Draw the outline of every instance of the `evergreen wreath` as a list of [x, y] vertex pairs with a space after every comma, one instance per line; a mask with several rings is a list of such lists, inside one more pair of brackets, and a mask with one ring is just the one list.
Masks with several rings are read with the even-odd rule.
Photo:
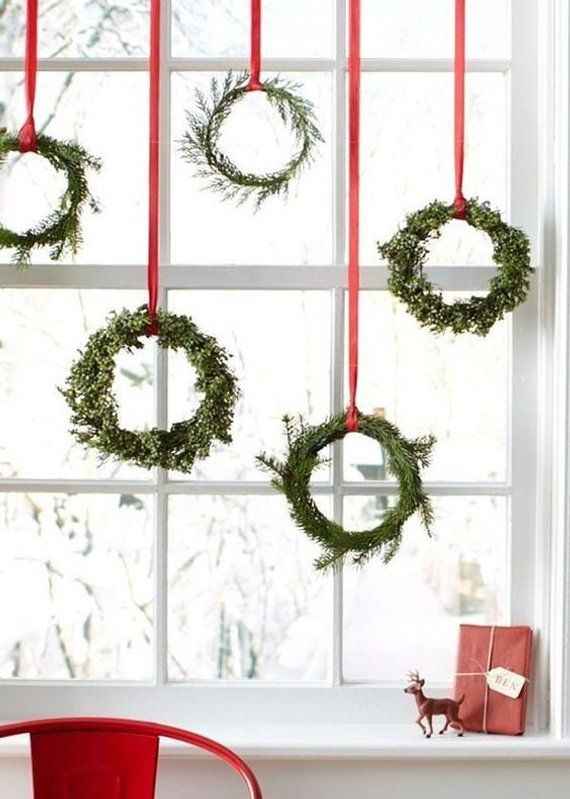
[[313, 159], [314, 147], [323, 140], [317, 125], [313, 103], [297, 94], [300, 85], [275, 77], [264, 82], [263, 90], [269, 102], [277, 111], [283, 122], [293, 132], [298, 149], [284, 167], [279, 171], [258, 174], [242, 172], [230, 158], [220, 150], [218, 144], [222, 126], [234, 106], [248, 94], [248, 72], [236, 74], [229, 72], [222, 84], [212, 78], [209, 98], [201, 90], [196, 91], [197, 112], [187, 112], [188, 128], [181, 141], [181, 151], [184, 159], [198, 167], [197, 175], [208, 179], [210, 189], [220, 193], [225, 200], [237, 198], [240, 205], [252, 197], [257, 208], [270, 196], [288, 193], [290, 183]]
[[493, 325], [525, 300], [529, 289], [529, 278], [533, 271], [530, 262], [530, 247], [528, 238], [522, 230], [507, 225], [497, 211], [491, 209], [488, 203], [472, 199], [466, 202], [465, 221], [471, 226], [487, 233], [493, 245], [493, 257], [498, 268], [496, 276], [491, 279], [488, 293], [484, 296], [473, 296], [466, 300], [458, 300], [451, 304], [445, 302], [441, 291], [437, 291], [423, 272], [429, 241], [439, 236], [443, 225], [456, 217], [456, 206], [436, 201], [408, 216], [404, 225], [389, 242], [378, 246], [379, 253], [388, 260], [389, 271], [388, 286], [392, 293], [405, 303], [409, 311], [421, 324], [438, 333], [448, 329], [456, 333], [468, 332], [483, 336], [487, 335]]
[[[81, 238], [80, 217], [86, 202], [94, 213], [101, 209], [89, 190], [86, 173], [89, 168], [99, 172], [101, 165], [100, 160], [90, 154], [75, 141], [60, 141], [42, 134], [37, 137], [37, 153], [46, 159], [56, 171], [64, 173], [67, 181], [67, 186], [60, 198], [58, 208], [28, 230], [20, 234], [5, 227], [0, 222], [0, 248], [15, 248], [13, 262], [21, 267], [29, 265], [31, 251], [35, 248], [50, 247], [50, 259], [57, 261], [67, 252], [75, 254], [80, 246]], [[19, 137], [2, 129], [0, 133], [0, 168], [10, 152], [19, 152]]]
[[326, 517], [318, 508], [311, 494], [311, 476], [316, 467], [325, 462], [318, 454], [333, 442], [344, 438], [347, 433], [345, 414], [334, 416], [318, 426], [307, 426], [301, 418], [297, 422], [286, 416], [284, 422], [288, 446], [287, 460], [283, 463], [263, 452], [257, 460], [276, 475], [272, 482], [287, 498], [293, 519], [299, 528], [322, 546], [323, 554], [316, 561], [316, 568], [325, 569], [340, 562], [350, 553], [354, 564], [363, 564], [376, 554], [381, 554], [386, 563], [397, 553], [401, 542], [403, 524], [418, 510], [428, 534], [433, 515], [431, 503], [423, 488], [420, 476], [420, 466], [428, 465], [430, 452], [435, 440], [432, 435], [408, 441], [392, 423], [378, 416], [358, 415], [358, 432], [378, 442], [386, 456], [388, 469], [396, 478], [399, 484], [399, 497], [395, 506], [387, 510], [377, 527], [366, 531], [346, 531], [340, 525]]
[[133, 462], [145, 468], [157, 466], [189, 473], [196, 458], [207, 458], [214, 439], [230, 444], [235, 403], [239, 394], [235, 376], [228, 367], [228, 355], [213, 337], [203, 334], [190, 318], [158, 310], [157, 316], [157, 340], [160, 347], [183, 351], [196, 372], [196, 390], [205, 394], [198, 408], [190, 419], [174, 423], [168, 431], [155, 428], [141, 432], [120, 428], [117, 401], [113, 393], [116, 355], [122, 350], [142, 348], [152, 322], [146, 305], [133, 312], [126, 310], [111, 315], [106, 325], [91, 336], [79, 358], [73, 365], [62, 393], [72, 411], [72, 432], [76, 440], [99, 450], [104, 456]]

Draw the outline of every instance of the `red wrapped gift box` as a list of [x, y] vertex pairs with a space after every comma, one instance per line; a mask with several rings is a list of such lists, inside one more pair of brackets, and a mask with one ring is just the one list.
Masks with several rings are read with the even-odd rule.
[[[525, 626], [504, 627], [494, 626], [460, 625], [454, 696], [456, 701], [465, 696], [459, 712], [466, 730], [498, 734], [519, 735], [524, 733], [531, 662], [532, 630]], [[506, 696], [489, 687], [485, 674], [495, 667], [505, 668], [528, 679], [517, 698]]]

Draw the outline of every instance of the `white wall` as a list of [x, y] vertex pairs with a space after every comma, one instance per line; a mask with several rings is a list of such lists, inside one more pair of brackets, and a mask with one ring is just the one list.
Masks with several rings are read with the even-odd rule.
[[[415, 760], [403, 762], [345, 761], [271, 760], [249, 759], [261, 782], [265, 799], [390, 799], [410, 799], [432, 797], [439, 799], [506, 799], [567, 799], [570, 794], [570, 762], [552, 761], [525, 762], [517, 761], [491, 762], [430, 762]], [[164, 759], [159, 774], [158, 799], [240, 799], [246, 795], [237, 780], [223, 765], [192, 759]], [[31, 796], [27, 759], [19, 758], [0, 758], [1, 799], [26, 799]]]

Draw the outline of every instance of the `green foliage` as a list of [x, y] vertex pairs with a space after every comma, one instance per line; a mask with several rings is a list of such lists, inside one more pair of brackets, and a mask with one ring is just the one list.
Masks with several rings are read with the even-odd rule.
[[[76, 142], [61, 142], [45, 135], [39, 135], [37, 139], [37, 153], [47, 159], [56, 171], [65, 173], [67, 184], [65, 191], [60, 198], [58, 208], [28, 230], [22, 233], [13, 232], [0, 224], [0, 247], [15, 249], [13, 262], [22, 268], [30, 264], [30, 253], [34, 248], [49, 247], [51, 259], [57, 261], [67, 252], [76, 253], [82, 241], [81, 232], [80, 217], [86, 202], [94, 213], [99, 211], [99, 205], [89, 191], [86, 175], [88, 168], [97, 171], [101, 168], [101, 162], [89, 153]], [[17, 135], [0, 130], [0, 168], [10, 152], [19, 152], [19, 140]]]
[[505, 223], [498, 212], [491, 209], [488, 203], [481, 203], [475, 199], [467, 201], [465, 221], [471, 226], [487, 233], [493, 245], [493, 256], [498, 268], [496, 276], [490, 281], [489, 292], [484, 296], [475, 296], [449, 304], [445, 302], [443, 296], [424, 275], [423, 270], [428, 251], [429, 242], [440, 235], [442, 227], [455, 217], [455, 206], [435, 201], [423, 209], [408, 216], [404, 227], [387, 243], [378, 247], [379, 253], [388, 260], [389, 270], [388, 285], [393, 294], [406, 304], [410, 313], [423, 325], [435, 332], [450, 330], [456, 333], [468, 332], [483, 336], [487, 335], [493, 325], [525, 300], [529, 289], [529, 279], [532, 272], [529, 241], [524, 232]]
[[289, 417], [284, 418], [288, 449], [287, 458], [284, 463], [264, 453], [257, 460], [274, 474], [273, 485], [286, 495], [294, 521], [301, 530], [322, 546], [323, 553], [316, 563], [317, 569], [325, 569], [340, 562], [350, 553], [353, 564], [363, 564], [375, 555], [381, 554], [386, 563], [397, 553], [401, 541], [404, 523], [418, 510], [427, 532], [434, 517], [430, 501], [423, 489], [420, 474], [420, 466], [428, 465], [431, 449], [435, 441], [432, 435], [413, 440], [406, 440], [394, 425], [380, 417], [359, 414], [359, 432], [378, 442], [386, 457], [388, 470], [399, 482], [399, 497], [395, 506], [387, 510], [381, 521], [375, 528], [365, 531], [346, 531], [338, 524], [328, 519], [318, 508], [311, 494], [310, 483], [312, 473], [323, 461], [319, 453], [335, 441], [342, 439], [347, 433], [344, 414], [333, 417], [318, 426], [307, 426], [301, 419], [294, 421]]
[[208, 456], [213, 440], [230, 443], [235, 403], [239, 394], [235, 376], [228, 367], [228, 355], [215, 339], [202, 333], [190, 318], [160, 311], [157, 315], [158, 331], [157, 340], [160, 347], [183, 351], [196, 372], [196, 391], [205, 394], [194, 416], [187, 420], [173, 424], [169, 431], [156, 429], [133, 431], [120, 428], [117, 402], [113, 392], [116, 356], [123, 348], [129, 351], [143, 347], [151, 322], [147, 307], [143, 306], [134, 312], [126, 310], [111, 315], [106, 326], [93, 334], [79, 358], [73, 365], [62, 392], [72, 411], [72, 433], [79, 442], [96, 448], [105, 456], [135, 463], [145, 468], [157, 466], [184, 472], [190, 471], [196, 458], [202, 459]]
[[197, 175], [208, 179], [210, 188], [222, 195], [225, 200], [237, 198], [239, 205], [254, 197], [256, 209], [271, 195], [287, 194], [290, 183], [312, 160], [315, 146], [323, 139], [317, 127], [313, 104], [296, 93], [300, 86], [277, 77], [264, 82], [264, 92], [269, 102], [277, 111], [283, 122], [293, 133], [299, 149], [280, 171], [256, 174], [242, 172], [218, 146], [221, 128], [236, 103], [240, 101], [248, 94], [247, 85], [249, 78], [247, 73], [235, 74], [230, 71], [222, 84], [212, 78], [209, 98], [198, 90], [196, 94], [197, 112], [187, 112], [188, 130], [184, 133], [181, 143], [181, 150], [186, 160], [198, 167]]

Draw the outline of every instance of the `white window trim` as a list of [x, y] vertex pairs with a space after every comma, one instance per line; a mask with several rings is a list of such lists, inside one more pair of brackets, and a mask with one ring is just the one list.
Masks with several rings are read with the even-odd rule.
[[570, 737], [570, 540], [570, 460], [568, 450], [570, 442], [570, 281], [568, 272], [570, 252], [570, 207], [568, 194], [570, 185], [570, 110], [569, 106], [570, 78], [570, 10], [565, 0], [551, 0], [548, 7], [547, 37], [544, 37], [545, 67], [551, 76], [550, 90], [545, 99], [552, 124], [542, 160], [550, 166], [543, 180], [550, 188], [550, 202], [545, 219], [544, 251], [553, 268], [548, 273], [544, 289], [545, 303], [549, 310], [545, 318], [545, 328], [552, 331], [552, 347], [550, 353], [546, 348], [546, 357], [552, 356], [553, 368], [545, 391], [551, 390], [552, 403], [550, 420], [552, 428], [551, 487], [552, 564], [550, 590], [545, 591], [544, 602], [549, 601], [551, 638], [550, 659], [548, 663], [551, 693], [552, 732], [558, 737]]
[[[155, 627], [157, 655], [154, 680], [146, 684], [80, 682], [10, 681], [0, 685], [0, 700], [3, 717], [89, 713], [136, 715], [186, 722], [193, 720], [236, 723], [244, 719], [296, 723], [309, 719], [331, 724], [400, 721], [408, 708], [398, 684], [341, 684], [341, 577], [335, 579], [330, 685], [278, 685], [238, 682], [166, 684], [166, 595], [157, 576]], [[168, 204], [170, 93], [167, 88], [172, 71], [204, 71], [246, 67], [246, 59], [164, 59], [162, 102], [162, 216], [161, 247], [163, 308], [171, 289], [325, 289], [334, 292], [332, 408], [339, 412], [343, 406], [343, 328], [345, 225], [346, 36], [343, 25], [337, 25], [337, 51], [335, 59], [266, 59], [266, 69], [290, 72], [328, 71], [333, 74], [337, 107], [334, 149], [336, 158], [334, 204], [335, 234], [332, 264], [312, 267], [284, 266], [169, 265]], [[510, 620], [529, 622], [540, 631], [540, 653], [535, 671], [533, 723], [538, 730], [547, 727], [549, 713], [545, 698], [551, 676], [554, 691], [563, 696], [562, 665], [570, 662], [570, 652], [549, 663], [547, 587], [539, 576], [549, 574], [549, 517], [551, 482], [542, 478], [537, 492], [538, 475], [552, 463], [546, 460], [553, 418], [544, 396], [540, 405], [535, 396], [514, 404], [511, 422], [514, 470], [507, 483], [426, 483], [433, 495], [498, 495], [511, 497], [513, 526], [512, 554], [514, 579], [510, 587]], [[513, 223], [525, 228], [537, 244], [533, 255], [542, 268], [554, 250], [544, 234], [546, 215], [552, 211], [553, 186], [549, 177], [538, 170], [539, 133], [545, 143], [553, 136], [552, 107], [538, 107], [538, 96], [569, 66], [545, 57], [538, 84], [537, 32], [540, 20], [543, 42], [557, 31], [562, 55], [569, 38], [559, 18], [568, 19], [563, 0], [517, 0], [512, 5], [513, 59], [473, 59], [467, 64], [470, 71], [511, 73], [510, 163], [518, 167], [511, 173], [510, 214]], [[187, 493], [269, 494], [268, 483], [166, 483], [161, 471], [148, 481], [1, 480], [0, 490], [116, 493], [125, 490], [147, 494], [157, 492], [155, 564], [157, 575], [166, 571], [165, 507], [168, 494]], [[23, 272], [0, 264], [0, 285], [5, 287], [144, 288], [146, 265], [103, 267], [95, 265], [35, 265]], [[537, 385], [537, 354], [552, 351], [548, 329], [538, 343], [524, 332], [535, 329], [534, 320], [548, 318], [548, 273], [541, 269], [529, 301], [513, 315], [513, 367], [520, 380], [515, 390], [526, 394]], [[96, 59], [42, 59], [39, 68], [51, 71], [147, 71], [147, 59]], [[449, 289], [484, 289], [495, 270], [486, 267], [431, 268], [432, 278]], [[451, 72], [453, 65], [450, 59], [363, 59], [364, 71]], [[159, 349], [157, 356], [157, 424], [166, 422], [165, 357]], [[362, 288], [385, 289], [387, 273], [383, 266], [364, 266]], [[394, 492], [393, 484], [370, 483], [344, 486], [344, 493]], [[555, 619], [554, 647], [570, 637], [570, 622], [565, 613]], [[554, 730], [569, 733], [570, 695], [565, 694], [567, 711], [559, 717], [553, 712]], [[555, 558], [559, 574], [555, 586], [568, 585], [570, 566]], [[0, 59], [0, 71], [22, 69], [22, 59]], [[558, 192], [560, 219], [568, 210], [561, 202], [567, 185], [561, 176]], [[163, 25], [163, 53], [170, 53], [170, 25]], [[568, 302], [561, 307], [557, 324], [568, 326]], [[563, 281], [561, 240], [557, 251], [558, 281]], [[564, 496], [564, 529], [570, 528], [570, 506]], [[346, 0], [335, 0], [338, 20], [344, 17]], [[335, 492], [334, 513], [339, 519], [341, 490]], [[556, 377], [567, 389], [570, 379], [566, 372]], [[544, 379], [549, 381], [552, 358], [546, 361]], [[339, 459], [332, 484], [340, 486]], [[560, 92], [559, 113], [568, 112]], [[565, 537], [558, 532], [558, 547], [566, 546]], [[169, 1], [164, 1], [164, 17], [169, 20]], [[568, 423], [564, 421], [564, 441], [568, 444]], [[559, 367], [567, 353], [556, 353]]]

